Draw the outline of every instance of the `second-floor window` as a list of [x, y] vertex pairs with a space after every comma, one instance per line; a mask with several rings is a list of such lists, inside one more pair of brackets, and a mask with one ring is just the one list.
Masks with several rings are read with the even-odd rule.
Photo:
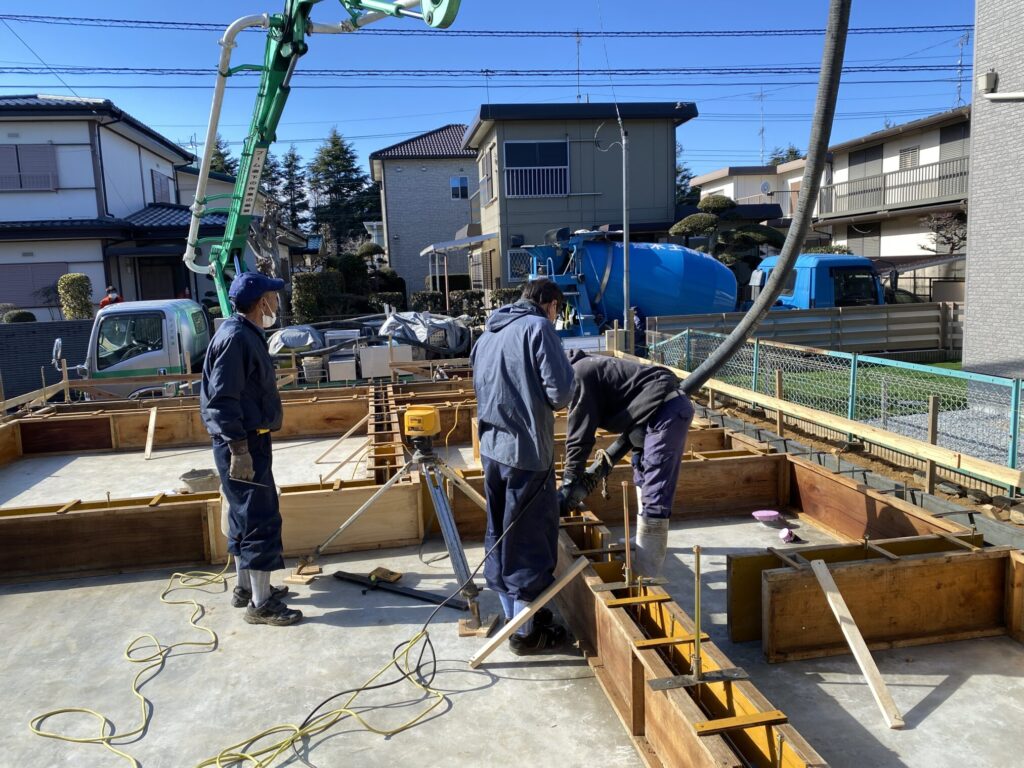
[[568, 142], [564, 140], [552, 141], [508, 141], [504, 143], [506, 195], [510, 197], [536, 197], [563, 196], [569, 194], [569, 177]]
[[450, 183], [451, 199], [468, 199], [469, 195], [469, 182], [467, 176], [450, 176]]
[[41, 191], [57, 190], [58, 185], [57, 163], [55, 146], [49, 144], [9, 144], [0, 146], [0, 191], [30, 190]]
[[901, 149], [899, 153], [899, 169], [901, 170], [918, 167], [919, 163], [919, 146], [914, 146]]
[[165, 175], [154, 169], [151, 169], [151, 173], [153, 190], [153, 202], [158, 203], [170, 203], [174, 202], [174, 194], [173, 181], [170, 176]]

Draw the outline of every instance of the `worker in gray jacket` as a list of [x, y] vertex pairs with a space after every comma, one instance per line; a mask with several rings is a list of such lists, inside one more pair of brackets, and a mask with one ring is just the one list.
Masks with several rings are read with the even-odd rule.
[[600, 355], [592, 355], [576, 350], [569, 354], [575, 375], [575, 386], [567, 421], [566, 454], [561, 494], [563, 500], [570, 498], [575, 483], [586, 482], [585, 465], [595, 444], [597, 429], [629, 435], [633, 450], [632, 463], [640, 507], [637, 525], [637, 570], [642, 576], [655, 577], [660, 574], [666, 553], [669, 522], [688, 430], [694, 416], [694, 409], [688, 397], [679, 390], [680, 380], [666, 368]]
[[[572, 393], [573, 373], [553, 324], [565, 298], [557, 285], [545, 278], [526, 283], [519, 301], [493, 312], [472, 354], [474, 388], [476, 392], [479, 442], [484, 474], [487, 505], [487, 527], [485, 545], [490, 554], [484, 567], [487, 585], [499, 594], [506, 619], [512, 619], [552, 583], [557, 551], [559, 506], [554, 474], [554, 412], [567, 406]], [[551, 612], [541, 609], [510, 638], [510, 648], [517, 656], [553, 650], [566, 639], [565, 629], [553, 623]]]

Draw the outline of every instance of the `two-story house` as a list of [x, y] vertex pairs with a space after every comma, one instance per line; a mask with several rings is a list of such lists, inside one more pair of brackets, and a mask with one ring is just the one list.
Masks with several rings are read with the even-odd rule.
[[479, 184], [472, 196], [472, 228], [494, 236], [471, 250], [470, 269], [475, 287], [492, 288], [516, 284], [528, 273], [530, 259], [522, 245], [542, 242], [547, 231], [557, 228], [621, 230], [623, 214], [622, 153], [617, 119], [620, 114], [628, 135], [629, 213], [632, 240], [663, 238], [676, 219], [674, 164], [677, 126], [697, 116], [696, 105], [685, 102], [654, 103], [485, 104], [464, 135], [463, 148], [475, 152]]
[[[429, 244], [450, 239], [453, 233], [469, 219], [470, 196], [477, 186], [476, 153], [463, 147], [464, 124], [449, 124], [374, 152], [369, 156], [372, 177], [380, 186], [382, 205], [382, 237], [388, 263], [405, 281], [409, 294], [425, 289], [430, 262], [420, 252]], [[464, 257], [461, 264], [453, 258], [449, 268], [456, 273], [467, 273]], [[367, 226], [372, 238], [375, 233]]]
[[[182, 258], [197, 177], [192, 154], [117, 107], [110, 100], [59, 96], [0, 96], [0, 301], [32, 311], [39, 320], [59, 319], [53, 286], [67, 272], [82, 272], [91, 279], [94, 303], [99, 301], [107, 285], [114, 285], [126, 300], [189, 297], [199, 299], [214, 288], [211, 279], [186, 270]], [[213, 212], [204, 217], [200, 236], [220, 236], [227, 216]], [[234, 178], [211, 173], [209, 194], [232, 192]], [[302, 238], [295, 233], [281, 232], [277, 249], [287, 257], [288, 245], [302, 245]]]
[[[883, 271], [886, 265], [900, 265], [936, 256], [928, 247], [935, 247], [932, 233], [924, 222], [930, 214], [966, 211], [968, 194], [970, 127], [970, 107], [963, 107], [885, 129], [833, 145], [814, 212], [813, 231], [807, 242], [817, 244], [825, 240], [847, 247], [855, 253], [880, 261]], [[784, 211], [782, 220], [768, 222], [783, 229], [788, 226], [803, 176], [804, 160], [797, 160], [777, 166], [728, 167], [695, 177], [690, 183], [701, 188], [701, 195], [724, 194], [732, 197], [739, 203], [778, 202]], [[963, 279], [964, 261], [915, 271], [902, 278], [900, 285], [924, 297], [931, 296], [933, 280]]]

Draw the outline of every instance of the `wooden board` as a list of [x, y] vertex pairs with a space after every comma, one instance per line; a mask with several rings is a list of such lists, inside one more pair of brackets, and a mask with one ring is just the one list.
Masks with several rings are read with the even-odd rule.
[[[959, 639], [1006, 634], [1007, 549], [991, 549], [978, 552], [911, 556], [896, 562], [884, 560], [836, 564], [831, 571], [869, 648], [877, 649], [953, 641]], [[769, 663], [848, 653], [849, 649], [811, 570], [768, 570], [762, 573], [762, 644]]]
[[[19, 420], [22, 455], [107, 450], [112, 447], [108, 421], [105, 417], [88, 419], [75, 419], [74, 428], [70, 429], [57, 418], [46, 420]], [[147, 417], [143, 414], [143, 422]]]
[[872, 539], [885, 539], [924, 534], [940, 531], [959, 532], [965, 530], [958, 524], [932, 516], [918, 507], [888, 495], [878, 493], [850, 479], [800, 458], [788, 456], [791, 466], [791, 489], [793, 506], [825, 528], [855, 540], [868, 536]]
[[1018, 551], [1011, 551], [1007, 564], [1007, 590], [1006, 623], [1010, 635], [1019, 642], [1024, 642], [1024, 552]]
[[20, 438], [20, 426], [17, 422], [0, 425], [0, 467], [18, 460], [22, 456]]
[[72, 511], [62, 514], [50, 513], [37, 515], [0, 517], [0, 578], [72, 575], [80, 572], [113, 571], [206, 561], [204, 526], [205, 502], [197, 501], [154, 508]]
[[826, 564], [821, 560], [812, 560], [811, 567], [852, 653], [889, 728], [900, 729], [904, 727], [904, 721], [879, 671], [843, 597]]

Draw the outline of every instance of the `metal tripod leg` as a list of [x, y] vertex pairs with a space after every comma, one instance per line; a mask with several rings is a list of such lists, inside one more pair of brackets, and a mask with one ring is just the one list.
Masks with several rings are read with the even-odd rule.
[[[461, 487], [458, 476], [449, 468], [434, 457], [421, 457], [420, 471], [426, 483], [456, 577], [462, 586], [461, 593], [467, 601], [471, 615], [470, 619], [459, 620], [459, 636], [488, 636], [498, 618], [496, 614], [481, 621], [478, 599], [479, 590], [473, 580], [450, 505], [442, 484], [442, 477], [447, 477]], [[471, 487], [466, 484], [473, 493], [478, 495]]]
[[359, 519], [374, 503], [381, 496], [390, 488], [409, 473], [413, 462], [409, 461], [403, 466], [358, 509], [327, 538], [317, 547], [313, 554], [308, 560], [321, 556], [326, 548], [339, 536]]

